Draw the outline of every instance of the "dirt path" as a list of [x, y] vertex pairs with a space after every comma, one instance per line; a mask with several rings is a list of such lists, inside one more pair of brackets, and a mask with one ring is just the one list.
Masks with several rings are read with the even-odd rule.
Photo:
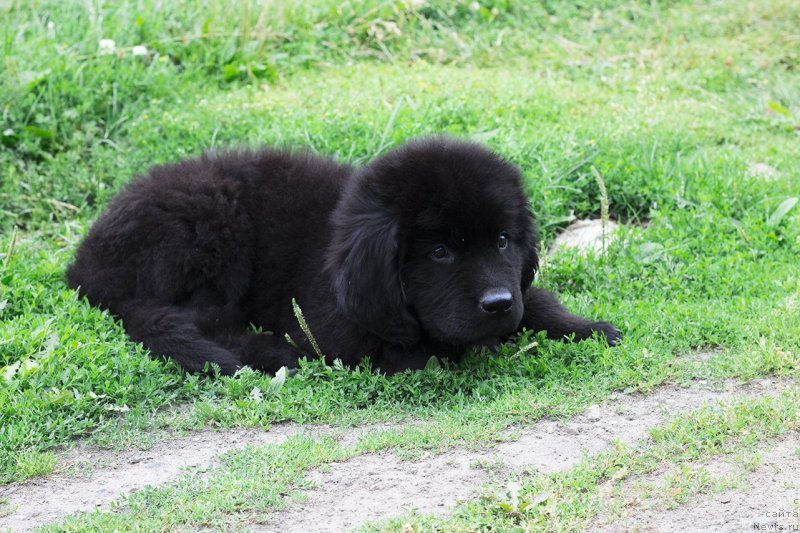
[[749, 471], [738, 465], [723, 461], [707, 466], [716, 476], [743, 476], [749, 486], [748, 490], [729, 490], [715, 494], [702, 495], [686, 504], [671, 510], [666, 510], [651, 502], [644, 502], [629, 511], [626, 516], [609, 524], [591, 529], [591, 531], [613, 532], [634, 531], [643, 533], [685, 531], [800, 531], [800, 433], [792, 432], [777, 444], [760, 451], [761, 457], [756, 469]]
[[76, 512], [92, 510], [147, 485], [159, 485], [173, 480], [185, 469], [202, 468], [210, 464], [216, 455], [246, 444], [261, 444], [280, 443], [288, 437], [289, 432], [280, 426], [270, 431], [240, 430], [221, 432], [200, 431], [187, 437], [159, 442], [149, 450], [127, 450], [119, 453], [85, 446], [80, 446], [65, 453], [60, 462], [66, 473], [77, 471], [79, 478], [60, 474], [44, 478], [36, 478], [24, 483], [0, 487], [0, 497], [9, 499], [13, 513], [0, 519], [0, 528], [21, 531], [40, 526]]
[[[309, 501], [272, 516], [267, 523], [252, 526], [265, 531], [340, 531], [356, 527], [368, 521], [400, 514], [405, 509], [414, 508], [424, 512], [443, 512], [460, 500], [468, 498], [482, 483], [524, 468], [534, 468], [546, 472], [568, 468], [576, 463], [584, 453], [594, 454], [608, 447], [614, 438], [632, 443], [647, 436], [647, 431], [676, 414], [735, 397], [778, 393], [788, 384], [769, 378], [743, 385], [728, 383], [726, 390], [713, 390], [701, 381], [688, 388], [663, 388], [648, 396], [621, 394], [605, 405], [592, 407], [565, 423], [543, 420], [531, 426], [514, 430], [516, 440], [482, 451], [457, 450], [438, 456], [429, 456], [417, 461], [403, 461], [391, 453], [362, 455], [345, 462], [331, 464], [325, 473], [313, 472], [308, 475], [320, 485], [307, 493]], [[105, 507], [111, 502], [147, 485], [160, 485], [173, 480], [188, 469], [203, 469], [213, 465], [215, 457], [224, 452], [247, 445], [279, 444], [295, 433], [303, 433], [315, 436], [336, 432], [347, 446], [354, 444], [362, 433], [384, 426], [370, 426], [336, 431], [326, 426], [276, 425], [268, 431], [252, 430], [202, 431], [185, 437], [162, 441], [149, 450], [129, 450], [119, 453], [81, 446], [66, 453], [62, 462], [75, 467], [56, 475], [0, 488], [0, 498], [8, 498], [12, 512], [0, 519], [0, 529], [25, 531], [62, 518], [72, 513]], [[70, 478], [67, 473], [77, 470], [84, 475]]]
[[345, 431], [338, 430], [325, 426], [287, 424], [275, 425], [267, 431], [259, 429], [236, 429], [220, 431], [198, 431], [182, 437], [160, 441], [148, 450], [133, 449], [119, 452], [82, 445], [68, 451], [60, 457], [58, 473], [45, 478], [35, 478], [24, 483], [14, 483], [0, 488], [0, 498], [8, 498], [12, 512], [6, 516], [0, 516], [0, 530], [26, 531], [63, 518], [71, 514], [105, 507], [113, 501], [148, 485], [157, 486], [174, 480], [187, 470], [201, 470], [212, 466], [217, 456], [228, 451], [248, 445], [280, 444], [293, 435], [306, 434], [317, 436], [334, 433], [341, 436], [343, 446], [352, 446], [363, 432], [393, 426], [383, 425], [370, 425]]
[[341, 463], [334, 463], [324, 474], [315, 473], [310, 477], [319, 483], [319, 487], [308, 492], [308, 501], [279, 513], [267, 522], [254, 527], [254, 531], [306, 532], [344, 531], [359, 527], [364, 522], [397, 516], [412, 508], [425, 513], [444, 512], [459, 501], [470, 497], [475, 490], [494, 476], [503, 477], [527, 467], [547, 472], [567, 469], [576, 464], [584, 453], [595, 454], [607, 448], [615, 438], [630, 444], [647, 437], [648, 430], [681, 413], [737, 397], [751, 397], [778, 393], [789, 384], [775, 380], [765, 379], [743, 385], [730, 384], [724, 391], [712, 390], [702, 383], [689, 388], [663, 388], [650, 395], [619, 395], [616, 400], [602, 406], [595, 406], [564, 424], [552, 421], [543, 421], [521, 430], [518, 440], [501, 444], [490, 450], [471, 452], [460, 450], [411, 462], [400, 461], [393, 453], [362, 455]]

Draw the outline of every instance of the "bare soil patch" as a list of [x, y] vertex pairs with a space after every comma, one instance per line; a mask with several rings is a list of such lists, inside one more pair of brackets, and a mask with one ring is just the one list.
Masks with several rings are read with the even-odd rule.
[[792, 432], [775, 445], [761, 450], [758, 466], [752, 471], [745, 470], [742, 466], [723, 461], [709, 465], [717, 476], [725, 477], [742, 476], [750, 488], [746, 490], [729, 490], [714, 494], [702, 494], [685, 504], [673, 509], [666, 509], [661, 505], [640, 505], [629, 510], [625, 516], [606, 525], [594, 527], [592, 531], [630, 532], [719, 531], [723, 532], [762, 531], [800, 531], [800, 433]]
[[13, 483], [0, 488], [0, 498], [8, 498], [11, 512], [5, 516], [0, 516], [0, 530], [26, 531], [63, 518], [71, 514], [105, 507], [113, 501], [146, 486], [157, 486], [174, 480], [185, 471], [201, 471], [213, 465], [216, 457], [226, 452], [249, 445], [279, 444], [295, 434], [325, 435], [332, 434], [340, 438], [344, 446], [352, 446], [363, 432], [391, 426], [374, 424], [346, 431], [319, 425], [304, 426], [286, 423], [273, 426], [269, 430], [257, 429], [205, 430], [192, 433], [186, 436], [160, 441], [147, 450], [131, 449], [119, 452], [81, 444], [63, 453], [59, 461], [58, 473], [45, 478], [35, 478], [22, 483]]
[[[702, 381], [687, 388], [663, 388], [650, 395], [620, 395], [609, 404], [592, 406], [584, 413], [566, 422], [544, 420], [528, 428], [518, 429], [519, 438], [491, 449], [474, 452], [459, 450], [410, 462], [401, 461], [392, 453], [363, 455], [331, 466], [329, 471], [311, 474], [319, 487], [308, 492], [306, 502], [275, 514], [273, 518], [260, 526], [262, 531], [301, 532], [345, 531], [357, 528], [366, 522], [396, 516], [413, 509], [425, 513], [444, 513], [459, 500], [467, 499], [484, 483], [522, 469], [535, 469], [542, 472], [563, 470], [575, 465], [584, 454], [595, 454], [609, 447], [613, 439], [634, 443], [647, 437], [648, 430], [681, 413], [689, 412], [702, 406], [736, 398], [778, 393], [789, 384], [775, 379], [764, 379], [746, 384], [727, 383], [723, 390], [712, 389]], [[489, 472], [481, 465], [504, 465]]]
[[148, 485], [159, 485], [174, 479], [184, 470], [207, 467], [216, 455], [247, 444], [261, 444], [280, 443], [289, 436], [288, 428], [277, 427], [268, 432], [253, 430], [213, 431], [200, 431], [183, 438], [161, 441], [148, 450], [133, 449], [117, 452], [81, 445], [65, 453], [60, 463], [64, 472], [77, 471], [85, 474], [77, 477], [58, 474], [45, 478], [36, 478], [20, 484], [13, 483], [0, 489], [0, 497], [8, 498], [13, 512], [7, 516], [0, 518], [0, 528], [22, 531], [37, 527], [79, 511], [88, 511], [106, 504], [119, 497]]
[[[256, 529], [290, 531], [341, 531], [357, 527], [368, 521], [398, 515], [408, 509], [438, 513], [445, 512], [458, 501], [467, 498], [484, 483], [522, 469], [535, 469], [546, 472], [570, 468], [584, 455], [605, 450], [614, 438], [633, 443], [646, 437], [649, 429], [680, 413], [739, 396], [774, 394], [793, 384], [775, 379], [763, 379], [745, 384], [727, 383], [721, 390], [701, 381], [687, 388], [662, 388], [650, 395], [619, 394], [607, 404], [591, 406], [586, 412], [565, 422], [543, 420], [529, 427], [514, 428], [509, 435], [517, 439], [486, 450], [471, 451], [457, 450], [436, 456], [428, 455], [417, 461], [403, 461], [393, 453], [366, 454], [308, 474], [319, 486], [306, 492], [307, 501], [275, 514], [265, 524], [252, 524]], [[148, 485], [156, 486], [175, 480], [183, 471], [208, 469], [219, 454], [248, 445], [279, 444], [292, 435], [303, 433], [315, 436], [334, 433], [345, 446], [353, 446], [365, 432], [402, 425], [372, 425], [349, 429], [285, 424], [274, 426], [268, 430], [248, 429], [197, 432], [184, 437], [161, 441], [148, 450], [109, 451], [82, 445], [65, 453], [62, 460], [62, 473], [0, 488], [0, 498], [8, 498], [11, 512], [0, 518], [0, 529], [24, 531], [61, 519], [70, 514], [105, 507], [113, 501]], [[66, 472], [77, 470], [86, 474], [71, 478]]]

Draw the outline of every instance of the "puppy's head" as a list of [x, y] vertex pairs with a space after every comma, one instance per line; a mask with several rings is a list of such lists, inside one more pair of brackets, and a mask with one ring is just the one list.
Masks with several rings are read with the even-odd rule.
[[513, 333], [523, 317], [523, 293], [532, 281], [537, 264], [537, 239], [533, 219], [518, 168], [482, 146], [441, 136], [412, 142], [379, 157], [356, 173], [347, 185], [332, 218], [334, 233], [327, 260], [340, 310], [356, 322], [389, 342], [411, 346], [422, 334], [449, 344], [465, 346]]

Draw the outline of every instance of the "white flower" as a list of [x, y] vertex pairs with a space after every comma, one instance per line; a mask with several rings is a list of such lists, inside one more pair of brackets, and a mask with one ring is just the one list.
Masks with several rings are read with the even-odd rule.
[[144, 56], [148, 55], [148, 51], [146, 47], [142, 45], [137, 45], [139, 46], [134, 46], [132, 49], [132, 54], [135, 56]]
[[397, 36], [401, 36], [401, 31], [396, 23], [392, 21], [385, 21], [384, 26], [387, 32], [394, 34]]
[[475, 12], [480, 11], [481, 5], [477, 2], [472, 2], [469, 7], [470, 7], [471, 10]]
[[101, 39], [99, 42], [99, 54], [113, 54], [116, 48], [115, 41], [110, 39]]

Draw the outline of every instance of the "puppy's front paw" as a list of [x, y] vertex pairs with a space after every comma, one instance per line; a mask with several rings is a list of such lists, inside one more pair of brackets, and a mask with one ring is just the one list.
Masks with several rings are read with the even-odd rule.
[[591, 324], [591, 330], [602, 334], [606, 339], [610, 346], [616, 346], [621, 340], [622, 336], [615, 326], [614, 326], [609, 322], [601, 321], [599, 322], [595, 322]]

